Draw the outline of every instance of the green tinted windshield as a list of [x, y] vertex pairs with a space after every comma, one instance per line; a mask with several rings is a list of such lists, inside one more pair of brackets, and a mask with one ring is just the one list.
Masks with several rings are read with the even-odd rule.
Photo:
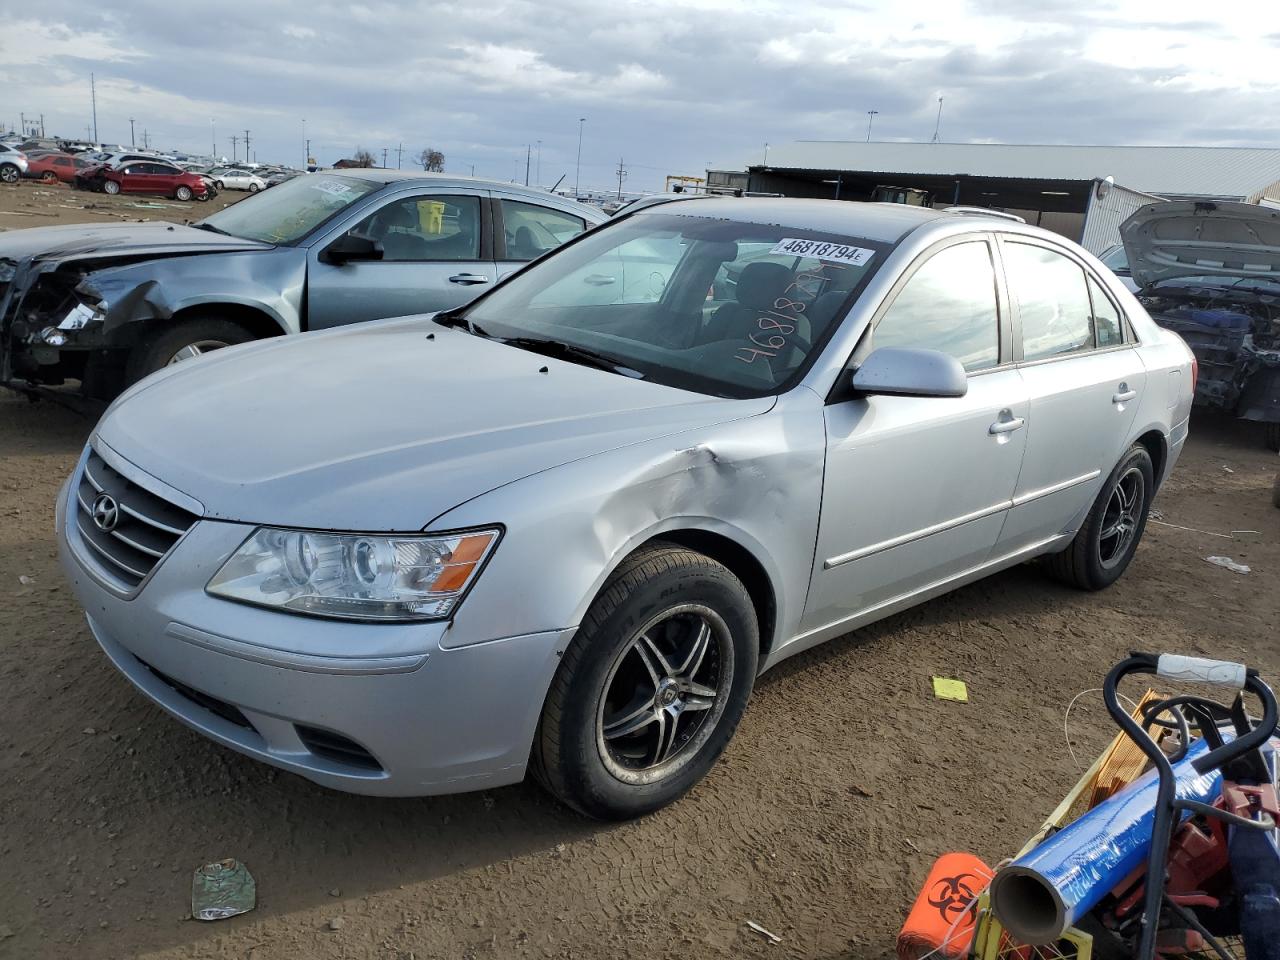
[[890, 247], [886, 244], [792, 227], [656, 213], [640, 213], [589, 234], [514, 276], [465, 312], [466, 319], [492, 337], [551, 340], [598, 353], [657, 382], [724, 396], [758, 396], [780, 391], [799, 379], [835, 329], [846, 308], [880, 264]]
[[292, 244], [338, 212], [349, 206], [365, 195], [381, 188], [383, 184], [374, 181], [324, 174], [312, 174], [294, 178], [268, 190], [253, 195], [212, 215], [201, 222], [233, 236], [279, 244]]

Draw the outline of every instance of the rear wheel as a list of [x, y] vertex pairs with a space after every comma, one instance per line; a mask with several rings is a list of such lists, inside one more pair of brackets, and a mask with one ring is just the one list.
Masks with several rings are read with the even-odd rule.
[[150, 340], [135, 347], [130, 357], [128, 379], [132, 383], [166, 366], [196, 358], [210, 352], [254, 339], [251, 332], [233, 321], [212, 317], [199, 317], [181, 322]]
[[585, 815], [601, 819], [624, 819], [648, 814], [678, 799], [709, 771], [734, 733], [748, 701], [757, 668], [759, 636], [755, 610], [743, 585], [728, 569], [706, 556], [667, 543], [648, 546], [627, 560], [595, 600], [563, 657], [545, 703], [531, 757], [534, 775], [558, 798]]
[[1047, 558], [1048, 567], [1059, 579], [1081, 589], [1098, 590], [1111, 585], [1122, 575], [1130, 562], [1144, 531], [1154, 489], [1154, 471], [1150, 455], [1143, 445], [1135, 444], [1127, 452], [1108, 478], [1076, 536], [1065, 550]]
[[192, 200], [193, 192], [189, 186], [183, 185], [179, 185], [175, 192], [175, 198], [180, 201], [186, 202]]
[[58, 176], [53, 170], [47, 170], [42, 173], [40, 178], [43, 183], [48, 184], [52, 184], [58, 182]]
[[115, 195], [120, 193], [120, 185], [115, 181], [108, 179], [103, 181], [102, 186], [102, 191], [109, 195]]

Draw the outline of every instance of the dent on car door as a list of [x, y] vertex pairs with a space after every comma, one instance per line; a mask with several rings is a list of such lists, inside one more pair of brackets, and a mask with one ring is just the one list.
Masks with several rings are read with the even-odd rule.
[[1015, 309], [1015, 339], [1020, 347], [1020, 372], [1031, 400], [1026, 457], [1002, 540], [1010, 549], [1042, 542], [1071, 531], [1127, 447], [1147, 375], [1115, 302], [1079, 261], [1062, 249], [1027, 239], [1004, 237], [1000, 243], [1010, 295]]
[[982, 565], [992, 554], [1016, 484], [1026, 442], [1027, 392], [1018, 372], [1010, 363], [1007, 314], [988, 239], [963, 239], [926, 254], [913, 267], [874, 322], [869, 349], [888, 346], [936, 349], [957, 357], [969, 373], [967, 395], [959, 398], [927, 398], [877, 395], [846, 400], [826, 406], [827, 458], [815, 569], [802, 629], [817, 630], [858, 616]]
[[[379, 318], [432, 312], [465, 304], [491, 286], [495, 276], [490, 230], [487, 224], [486, 191], [452, 190], [390, 197], [373, 211], [366, 210], [314, 247], [309, 255], [308, 329], [315, 329]], [[324, 261], [323, 249], [349, 231], [366, 236], [382, 244], [383, 259], [335, 264]]]

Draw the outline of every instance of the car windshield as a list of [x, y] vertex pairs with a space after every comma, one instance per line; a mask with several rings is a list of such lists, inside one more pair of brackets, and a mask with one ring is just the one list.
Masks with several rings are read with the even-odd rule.
[[269, 191], [263, 191], [216, 213], [200, 222], [216, 230], [233, 236], [279, 244], [293, 243], [338, 212], [383, 185], [375, 181], [324, 174], [315, 174], [290, 180]]
[[1128, 271], [1128, 265], [1127, 256], [1123, 245], [1114, 245], [1102, 254], [1100, 258], [1102, 263], [1115, 272]]
[[588, 352], [653, 381], [720, 396], [747, 397], [776, 393], [798, 381], [833, 331], [845, 305], [859, 293], [888, 252], [888, 244], [797, 228], [655, 212], [639, 214], [586, 235], [499, 286], [462, 314], [476, 332], [533, 347], [557, 346], [561, 356]]

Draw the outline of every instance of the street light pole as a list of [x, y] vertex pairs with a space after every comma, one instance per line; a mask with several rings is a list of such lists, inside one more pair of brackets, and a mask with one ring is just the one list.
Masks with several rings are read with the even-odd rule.
[[212, 149], [211, 158], [216, 161], [217, 156], [216, 141], [216, 127], [214, 118], [210, 117], [211, 129], [211, 147]]
[[536, 180], [539, 185], [541, 184], [541, 140], [537, 140]]
[[874, 116], [878, 114], [879, 110], [867, 110], [868, 115], [867, 142], [870, 142], [871, 138], [871, 132]]
[[133, 146], [136, 144], [134, 129], [135, 119], [130, 116], [129, 121], [131, 130], [130, 139], [130, 145]]
[[579, 118], [579, 135], [576, 166], [575, 171], [575, 197], [580, 196], [580, 169], [583, 131], [583, 127], [586, 117]]

